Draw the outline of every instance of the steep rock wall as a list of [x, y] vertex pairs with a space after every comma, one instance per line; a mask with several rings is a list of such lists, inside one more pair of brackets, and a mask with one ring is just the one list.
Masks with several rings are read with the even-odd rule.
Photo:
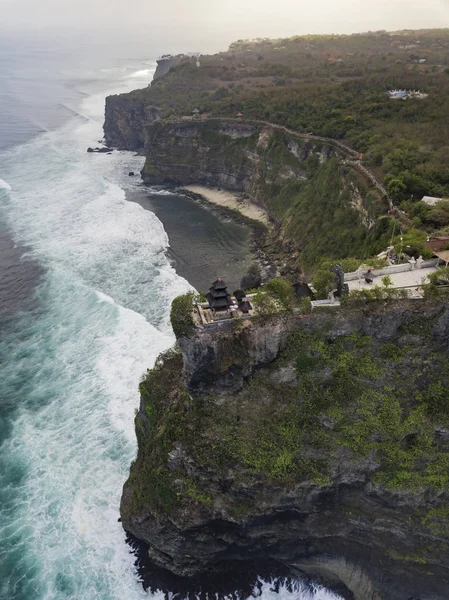
[[389, 221], [380, 217], [385, 209], [376, 193], [370, 192], [352, 170], [348, 168], [335, 148], [317, 141], [303, 141], [267, 126], [250, 123], [221, 120], [186, 119], [185, 121], [159, 121], [146, 130], [146, 160], [142, 173], [143, 181], [150, 185], [180, 185], [199, 184], [231, 191], [244, 195], [267, 210], [278, 229], [280, 239], [301, 254], [302, 265], [312, 264], [325, 256], [336, 258], [379, 252], [389, 240]]
[[449, 383], [448, 304], [402, 301], [300, 316], [275, 317], [272, 321], [220, 324], [178, 341], [183, 355], [170, 354], [160, 361], [141, 386], [142, 400], [136, 423], [139, 453], [123, 492], [121, 513], [125, 529], [149, 544], [149, 557], [154, 564], [188, 577], [212, 568], [219, 571], [230, 560], [273, 559], [291, 568], [323, 579], [327, 584], [344, 584], [348, 598], [359, 600], [446, 600], [449, 587], [449, 530], [447, 526], [449, 491], [449, 422], [445, 389]]
[[160, 119], [161, 115], [159, 109], [153, 106], [146, 104], [137, 98], [130, 98], [129, 94], [108, 96], [106, 100], [104, 129], [105, 141], [110, 146], [125, 150], [139, 150], [144, 148], [146, 140], [145, 135], [145, 128], [144, 124], [150, 124]]
[[[152, 185], [174, 184], [183, 185], [194, 183], [217, 187], [248, 194], [255, 201], [264, 199], [260, 188], [262, 184], [270, 184], [276, 181], [288, 180], [299, 181], [307, 179], [307, 172], [303, 164], [310, 155], [320, 156], [322, 161], [326, 160], [335, 153], [329, 147], [325, 148], [313, 143], [302, 144], [285, 142], [285, 147], [276, 149], [272, 147], [279, 137], [271, 129], [245, 123], [232, 123], [224, 121], [199, 121], [187, 120], [186, 122], [162, 123], [148, 129], [146, 154], [147, 159], [141, 175], [145, 182]], [[286, 164], [280, 165], [282, 152], [282, 158], [287, 159]]]

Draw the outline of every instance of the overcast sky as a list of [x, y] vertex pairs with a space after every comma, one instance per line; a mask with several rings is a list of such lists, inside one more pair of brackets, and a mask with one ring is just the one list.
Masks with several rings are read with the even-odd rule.
[[40, 32], [49, 29], [69, 30], [76, 35], [84, 31], [102, 37], [108, 35], [124, 39], [145, 38], [162, 51], [213, 51], [226, 48], [229, 42], [239, 38], [258, 37], [276, 37], [310, 33], [345, 33], [382, 29], [449, 27], [449, 0], [90, 0], [0, 0], [0, 29], [12, 31], [25, 29]]

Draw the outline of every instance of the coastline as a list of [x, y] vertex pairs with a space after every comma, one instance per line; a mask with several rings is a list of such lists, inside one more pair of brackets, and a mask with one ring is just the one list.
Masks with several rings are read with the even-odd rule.
[[257, 205], [248, 201], [246, 203], [235, 193], [199, 185], [190, 185], [176, 188], [176, 192], [196, 202], [205, 209], [214, 213], [222, 220], [229, 220], [241, 225], [248, 229], [250, 234], [250, 251], [254, 261], [260, 268], [262, 282], [265, 282], [279, 275], [284, 270], [287, 258], [276, 243], [273, 228], [269, 223], [268, 213]]
[[143, 187], [126, 193], [127, 200], [140, 204], [144, 209], [154, 213], [161, 222], [168, 237], [169, 243], [167, 254], [173, 267], [180, 276], [184, 278], [199, 292], [206, 292], [217, 277], [221, 275], [232, 289], [238, 289], [242, 279], [248, 272], [252, 264], [258, 262], [258, 252], [254, 239], [257, 233], [251, 225], [258, 227], [259, 223], [240, 216], [234, 211], [213, 205], [204, 199], [189, 192], [185, 193], [172, 188], [156, 190]]
[[181, 187], [180, 190], [190, 192], [196, 195], [200, 195], [210, 203], [238, 212], [243, 216], [249, 219], [263, 223], [265, 226], [269, 226], [269, 217], [267, 211], [251, 201], [245, 199], [234, 193], [216, 188], [211, 188], [200, 185], [190, 185]]

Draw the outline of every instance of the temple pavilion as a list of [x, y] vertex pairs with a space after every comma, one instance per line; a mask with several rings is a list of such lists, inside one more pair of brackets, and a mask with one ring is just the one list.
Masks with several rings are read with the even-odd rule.
[[206, 296], [210, 309], [216, 312], [228, 311], [232, 304], [231, 296], [228, 292], [227, 287], [223, 279], [219, 277], [212, 285], [209, 290]]
[[254, 309], [253, 308], [248, 298], [245, 296], [240, 300], [238, 304], [238, 308], [241, 312], [244, 315], [248, 315], [250, 310]]

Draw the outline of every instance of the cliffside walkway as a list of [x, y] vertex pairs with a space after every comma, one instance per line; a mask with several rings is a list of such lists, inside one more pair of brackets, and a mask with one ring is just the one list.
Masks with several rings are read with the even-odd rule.
[[337, 140], [331, 138], [320, 136], [310, 133], [299, 132], [277, 124], [261, 120], [253, 119], [244, 119], [228, 117], [217, 117], [199, 116], [197, 117], [171, 118], [164, 120], [167, 122], [176, 123], [214, 121], [223, 121], [244, 124], [252, 124], [273, 129], [300, 139], [306, 141], [312, 140], [319, 141], [336, 148], [347, 157], [345, 164], [357, 170], [366, 176], [371, 182], [387, 199], [391, 210], [395, 209], [393, 203], [386, 189], [373, 173], [366, 167], [362, 163], [359, 152], [353, 149]]

